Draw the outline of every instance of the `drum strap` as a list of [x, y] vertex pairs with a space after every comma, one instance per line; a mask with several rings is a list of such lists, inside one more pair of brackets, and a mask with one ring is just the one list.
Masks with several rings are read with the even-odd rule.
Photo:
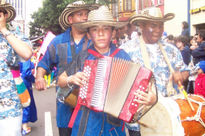
[[[146, 48], [145, 43], [141, 35], [140, 40], [140, 48], [142, 53], [142, 57], [144, 62], [145, 67], [149, 68], [151, 71], [151, 68], [149, 56]], [[174, 69], [172, 67], [170, 62], [164, 49], [163, 48], [161, 43], [159, 42], [158, 41], [159, 48], [160, 46], [160, 52], [161, 50], [163, 57], [164, 55], [165, 61], [167, 64], [171, 73], [175, 72], [174, 71]], [[167, 89], [168, 95], [172, 95], [175, 94], [176, 91], [173, 87], [172, 81], [169, 81], [167, 87]]]

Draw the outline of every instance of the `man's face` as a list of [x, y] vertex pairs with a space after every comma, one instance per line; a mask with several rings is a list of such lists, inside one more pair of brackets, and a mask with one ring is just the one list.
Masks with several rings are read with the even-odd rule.
[[142, 30], [142, 35], [145, 42], [145, 43], [149, 44], [153, 44], [158, 42], [158, 41], [161, 37], [164, 30], [164, 23], [162, 22], [144, 22], [140, 24], [140, 26]]
[[108, 51], [110, 44], [113, 30], [111, 26], [97, 25], [99, 26], [96, 26], [89, 28], [89, 33], [88, 33], [91, 39], [94, 44], [95, 48], [101, 53], [106, 53]]
[[73, 14], [68, 17], [70, 25], [71, 24], [75, 23], [86, 22], [87, 21], [88, 15], [89, 10], [84, 9], [82, 10], [77, 11], [73, 13], [71, 13]]

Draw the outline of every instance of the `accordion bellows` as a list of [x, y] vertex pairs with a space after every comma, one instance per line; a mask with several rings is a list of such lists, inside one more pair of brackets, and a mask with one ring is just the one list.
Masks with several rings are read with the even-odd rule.
[[127, 61], [122, 59], [110, 57], [106, 57], [95, 60], [86, 60], [84, 64], [84, 70], [83, 70], [86, 74], [89, 80], [84, 86], [80, 88], [78, 99], [78, 103], [87, 107], [93, 110], [101, 112], [102, 111], [127, 122], [130, 122], [135, 114], [140, 109], [141, 105], [136, 102], [137, 97], [133, 94], [138, 91], [136, 90], [141, 90], [146, 91], [147, 87], [152, 76], [152, 72], [148, 69], [130, 61]]

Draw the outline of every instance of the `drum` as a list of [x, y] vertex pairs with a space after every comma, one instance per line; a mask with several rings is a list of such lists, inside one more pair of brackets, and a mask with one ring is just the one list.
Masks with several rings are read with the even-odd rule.
[[158, 99], [158, 101], [153, 108], [143, 116], [142, 117], [139, 121], [141, 134], [143, 136], [184, 136], [184, 130], [181, 123], [180, 116], [180, 109], [178, 105], [174, 99], [172, 98], [164, 97], [159, 94]]
[[205, 100], [203, 96], [195, 95], [190, 95], [188, 96], [194, 108], [194, 110], [193, 112], [190, 106], [183, 96], [177, 96], [176, 95], [175, 100], [178, 104], [180, 108], [181, 113], [180, 116], [182, 123], [183, 128], [184, 126], [185, 135], [188, 136], [201, 136], [204, 134], [205, 134]]
[[202, 136], [205, 132], [205, 100], [202, 96], [196, 95], [190, 95], [188, 96], [194, 108], [194, 112], [192, 110], [186, 99], [182, 95], [178, 95], [173, 97], [164, 97], [160, 95], [159, 98], [158, 103], [146, 114], [139, 120], [140, 126], [141, 135], [144, 136], [197, 136]]

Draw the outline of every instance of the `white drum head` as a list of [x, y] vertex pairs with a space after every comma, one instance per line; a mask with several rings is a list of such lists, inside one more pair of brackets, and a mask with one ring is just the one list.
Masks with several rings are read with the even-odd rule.
[[180, 111], [177, 103], [171, 98], [166, 98], [160, 95], [159, 95], [157, 104], [149, 111], [139, 120], [140, 126], [141, 135], [144, 136], [184, 136], [184, 130], [181, 124], [180, 116]]

